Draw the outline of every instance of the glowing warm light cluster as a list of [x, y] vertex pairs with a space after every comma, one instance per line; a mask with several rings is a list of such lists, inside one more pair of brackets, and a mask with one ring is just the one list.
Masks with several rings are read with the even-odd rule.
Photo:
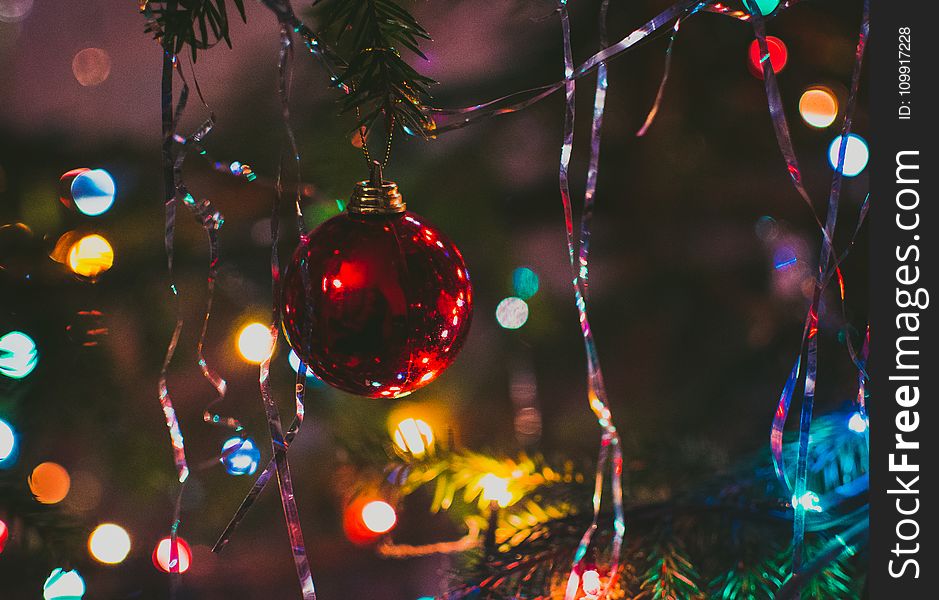
[[[854, 177], [863, 172], [867, 165], [869, 160], [869, 151], [867, 143], [861, 136], [852, 133], [848, 135], [843, 164], [842, 173], [845, 177]], [[837, 169], [839, 158], [842, 136], [838, 135], [831, 143], [829, 147], [829, 162], [832, 169]]]
[[114, 253], [109, 241], [99, 234], [92, 234], [83, 237], [73, 244], [68, 254], [68, 264], [72, 271], [78, 275], [85, 277], [93, 278], [108, 270], [113, 266], [114, 258]]
[[378, 534], [382, 534], [391, 530], [395, 525], [397, 521], [396, 513], [393, 507], [387, 502], [380, 500], [374, 500], [364, 505], [361, 511], [362, 522], [369, 531]]
[[0, 419], [0, 469], [14, 462], [17, 444], [17, 439], [16, 434], [12, 426], [4, 420]]
[[517, 329], [523, 326], [527, 322], [529, 315], [529, 308], [527, 303], [519, 297], [509, 297], [504, 299], [497, 305], [496, 312], [496, 319], [500, 326], [506, 329]]
[[425, 421], [419, 418], [413, 418], [409, 417], [402, 420], [395, 429], [393, 437], [396, 445], [401, 451], [409, 453], [416, 457], [421, 457], [434, 445], [434, 434], [430, 425]]
[[97, 526], [90, 535], [88, 541], [88, 548], [91, 555], [95, 560], [105, 564], [118, 564], [124, 561], [131, 549], [131, 540], [129, 535], [123, 527], [113, 523], [107, 523]]
[[165, 537], [159, 541], [152, 554], [152, 560], [155, 567], [166, 573], [173, 572], [185, 573], [190, 568], [192, 559], [192, 552], [188, 543], [182, 537], [177, 537], [178, 569], [173, 568], [177, 566], [171, 562], [171, 537]]
[[244, 475], [251, 475], [256, 471], [260, 460], [260, 450], [251, 438], [232, 437], [225, 441], [222, 447], [222, 458], [220, 459], [229, 474], [237, 476]]
[[38, 363], [38, 353], [36, 345], [32, 338], [23, 332], [13, 331], [0, 337], [0, 374], [12, 379], [21, 379], [27, 376], [34, 370]]
[[512, 503], [512, 493], [508, 490], [509, 481], [507, 478], [499, 477], [494, 474], [490, 473], [483, 476], [480, 480], [478, 484], [482, 491], [482, 500], [489, 502], [496, 502], [502, 509]]
[[28, 479], [30, 490], [38, 502], [45, 504], [55, 504], [61, 502], [68, 494], [71, 483], [70, 476], [65, 468], [55, 462], [44, 462], [34, 468]]
[[270, 328], [266, 325], [257, 322], [253, 322], [246, 325], [240, 330], [237, 340], [237, 346], [240, 353], [244, 360], [251, 363], [258, 364], [269, 358], [273, 349]]
[[84, 595], [86, 591], [85, 583], [78, 571], [74, 570], [65, 571], [63, 568], [56, 568], [51, 573], [43, 585], [43, 596], [44, 600], [80, 600]]
[[763, 63], [769, 59], [774, 73], [778, 73], [782, 71], [786, 65], [788, 60], [788, 50], [785, 44], [781, 39], [771, 36], [766, 36], [766, 43], [769, 54], [766, 58], [762, 53], [758, 40], [753, 40], [749, 47], [748, 58], [749, 56], [748, 66], [752, 74], [759, 79], [763, 79]]
[[799, 112], [804, 121], [810, 126], [821, 129], [828, 127], [834, 122], [838, 115], [839, 107], [837, 98], [831, 90], [825, 87], [814, 87], [805, 91], [799, 100]]

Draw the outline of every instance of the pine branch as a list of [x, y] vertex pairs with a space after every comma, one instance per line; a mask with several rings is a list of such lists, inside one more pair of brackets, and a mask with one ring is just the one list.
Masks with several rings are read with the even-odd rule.
[[349, 56], [347, 65], [340, 75], [341, 81], [353, 91], [341, 100], [341, 112], [346, 113], [355, 111], [357, 115], [356, 128], [363, 127], [369, 132], [380, 118], [384, 120], [387, 135], [396, 127], [401, 127], [409, 132], [423, 134], [431, 124], [425, 110], [431, 100], [428, 87], [437, 82], [420, 74], [403, 59], [400, 52], [404, 48], [426, 60], [419, 46], [422, 40], [431, 40], [430, 36], [411, 14], [393, 0], [321, 0], [317, 5], [322, 26], [329, 40]]
[[[165, 1], [150, 1], [141, 3], [141, 10], [147, 18], [146, 32], [152, 34], [166, 50], [174, 54], [179, 54], [185, 47], [189, 47], [193, 61], [197, 59], [198, 51], [210, 48], [222, 40], [231, 48], [227, 0], [167, 0]], [[231, 0], [243, 22], [247, 22], [243, 0]]]

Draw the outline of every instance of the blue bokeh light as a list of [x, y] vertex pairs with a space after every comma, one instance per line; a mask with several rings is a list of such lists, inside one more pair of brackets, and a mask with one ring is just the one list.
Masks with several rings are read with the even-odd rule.
[[105, 169], [95, 169], [82, 172], [73, 180], [70, 188], [72, 199], [77, 210], [87, 216], [98, 216], [105, 213], [113, 206], [116, 193], [116, 185], [111, 175]]
[[249, 437], [244, 438], [236, 437], [232, 437], [225, 441], [222, 447], [223, 456], [221, 460], [229, 474], [237, 476], [244, 475], [251, 475], [256, 471], [260, 458], [260, 451], [254, 441]]

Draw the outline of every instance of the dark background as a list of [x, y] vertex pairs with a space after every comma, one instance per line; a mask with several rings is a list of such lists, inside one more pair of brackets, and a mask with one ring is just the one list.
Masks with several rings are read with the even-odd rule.
[[[163, 253], [159, 102], [160, 51], [131, 3], [99, 1], [36, 3], [24, 21], [0, 25], [0, 223], [25, 222], [38, 237], [30, 282], [4, 275], [0, 319], [4, 329], [21, 329], [36, 338], [41, 354], [38, 369], [23, 382], [0, 381], [0, 414], [21, 432], [19, 463], [0, 477], [24, 478], [36, 463], [51, 459], [70, 469], [74, 488], [62, 507], [86, 532], [102, 521], [122, 522], [134, 540], [132, 554], [120, 567], [104, 567], [89, 560], [82, 535], [75, 544], [28, 555], [10, 545], [0, 559], [1, 597], [33, 598], [52, 567], [70, 563], [83, 573], [91, 598], [165, 597], [169, 580], [149, 563], [153, 544], [169, 530], [176, 484], [155, 384], [174, 318]], [[664, 63], [665, 39], [646, 45], [612, 63], [592, 250], [591, 291], [592, 320], [614, 413], [633, 467], [661, 474], [655, 496], [688, 486], [767, 446], [771, 415], [798, 346], [819, 238], [811, 213], [793, 189], [776, 144], [761, 82], [745, 66], [751, 26], [722, 16], [701, 13], [682, 25], [660, 116], [644, 139], [635, 137], [655, 96]], [[462, 446], [512, 454], [522, 449], [591, 462], [599, 433], [586, 401], [583, 351], [570, 290], [562, 211], [556, 184], [563, 109], [560, 93], [519, 114], [496, 118], [428, 142], [398, 137], [387, 176], [399, 182], [410, 208], [437, 224], [461, 248], [474, 280], [474, 326], [460, 358], [438, 381], [407, 399], [438, 409]], [[269, 250], [264, 238], [282, 132], [276, 93], [277, 24], [259, 4], [249, 3], [248, 25], [232, 23], [233, 51], [221, 46], [201, 54], [194, 71], [219, 124], [206, 143], [215, 158], [250, 164], [260, 179], [250, 183], [214, 172], [196, 157], [187, 162], [187, 182], [194, 195], [209, 197], [226, 217], [221, 236], [222, 264], [206, 357], [230, 382], [226, 412], [238, 416], [270, 455], [255, 369], [238, 358], [233, 339], [241, 324], [270, 315]], [[343, 500], [364, 464], [380, 469], [390, 402], [361, 399], [320, 387], [308, 392], [308, 423], [289, 453], [317, 589], [324, 598], [410, 599], [442, 592], [449, 563], [443, 558], [393, 562], [346, 541], [340, 525]], [[560, 31], [552, 2], [415, 1], [414, 13], [435, 38], [418, 68], [442, 83], [433, 90], [440, 106], [464, 106], [558, 79], [562, 71]], [[193, 568], [184, 578], [183, 598], [294, 597], [296, 585], [277, 494], [268, 489], [222, 556], [208, 550], [251, 484], [218, 468], [194, 475], [185, 497], [181, 533], [194, 547]], [[849, 83], [860, 18], [859, 0], [803, 2], [770, 22], [768, 32], [786, 40], [790, 62], [779, 78], [805, 180], [822, 210], [831, 177], [826, 148], [838, 131], [809, 129], [798, 117], [797, 102], [804, 88], [822, 82], [843, 93]], [[313, 221], [329, 215], [367, 171], [321, 70], [304, 52], [297, 52], [293, 110], [304, 179], [316, 194], [306, 212]], [[187, 322], [170, 380], [192, 464], [215, 455], [227, 432], [202, 424], [201, 412], [213, 393], [196, 369], [195, 347], [205, 290], [206, 248], [202, 229], [182, 215], [177, 236], [177, 278]], [[115, 247], [115, 266], [96, 285], [77, 280], [46, 256], [62, 233], [74, 229], [102, 232]], [[67, 212], [57, 200], [58, 176], [79, 166], [108, 168], [119, 186], [116, 206], [102, 217], [84, 219]], [[837, 336], [845, 324], [833, 303], [821, 335], [819, 413], [841, 406], [853, 396], [853, 367]], [[493, 318], [496, 304], [512, 292], [511, 271], [525, 264], [542, 277], [528, 323], [518, 331], [502, 330]], [[514, 436], [510, 379], [530, 369], [536, 379], [544, 431], [523, 446]], [[424, 541], [454, 537], [453, 525], [418, 502], [400, 515], [402, 535]], [[575, 199], [583, 189], [593, 85], [589, 77], [579, 84], [573, 184]], [[866, 321], [866, 260], [863, 246], [845, 266], [850, 322], [861, 329]], [[71, 72], [72, 56], [88, 46], [110, 54], [110, 77], [97, 87], [81, 87]], [[572, 4], [576, 62], [597, 51], [597, 1]], [[645, 0], [610, 7], [610, 38], [619, 39], [668, 5]], [[109, 333], [97, 347], [82, 347], [77, 311], [99, 309]], [[842, 229], [850, 232], [867, 188], [866, 172], [845, 185]], [[282, 345], [273, 364], [273, 382], [284, 411], [289, 411], [293, 377]], [[209, 114], [194, 96], [180, 130], [187, 133]], [[854, 130], [867, 135], [866, 84]], [[787, 269], [774, 270], [777, 253], [793, 252], [798, 261]], [[283, 256], [297, 239], [286, 219]]]

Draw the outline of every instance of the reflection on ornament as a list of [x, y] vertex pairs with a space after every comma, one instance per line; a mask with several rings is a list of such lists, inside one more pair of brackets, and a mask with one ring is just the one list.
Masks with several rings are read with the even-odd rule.
[[232, 437], [225, 441], [222, 447], [222, 457], [220, 460], [229, 474], [237, 476], [244, 475], [251, 475], [256, 471], [260, 458], [260, 450], [251, 438]]
[[0, 468], [8, 467], [15, 461], [17, 444], [16, 434], [12, 426], [4, 420], [0, 418]]
[[[845, 177], [854, 177], [860, 174], [867, 166], [869, 159], [869, 151], [867, 143], [861, 136], [851, 133], [848, 137], [844, 158], [842, 173]], [[842, 136], [837, 136], [831, 143], [829, 147], [829, 162], [832, 169], [837, 169], [841, 144]]]
[[21, 379], [27, 376], [34, 370], [38, 363], [38, 352], [35, 342], [27, 334], [17, 331], [12, 331], [0, 337], [0, 374], [13, 379]]
[[397, 447], [403, 452], [409, 453], [416, 458], [423, 456], [434, 444], [434, 435], [432, 429], [428, 423], [421, 419], [417, 419], [409, 417], [401, 421], [396, 428], [394, 434], [394, 441]]
[[62, 501], [68, 494], [70, 487], [70, 478], [66, 469], [57, 463], [51, 462], [44, 462], [34, 468], [28, 479], [28, 483], [31, 491], [37, 501], [44, 504], [55, 504]]
[[496, 309], [496, 319], [500, 326], [506, 329], [517, 329], [523, 326], [527, 322], [529, 315], [529, 308], [527, 303], [519, 297], [509, 297], [502, 300], [498, 305]]
[[[323, 381], [317, 377], [314, 372], [307, 367], [306, 374], [306, 384], [308, 385], [323, 386]], [[299, 358], [293, 350], [291, 349], [288, 355], [288, 363], [295, 372], [299, 372], [299, 369], [301, 362]]]
[[68, 256], [68, 265], [75, 274], [92, 279], [111, 268], [114, 260], [114, 252], [109, 242], [99, 234], [92, 234], [83, 237], [71, 247]]
[[519, 267], [513, 271], [513, 286], [515, 294], [523, 300], [527, 300], [536, 294], [539, 289], [539, 277], [534, 271], [526, 267]]
[[43, 585], [43, 596], [44, 600], [79, 600], [84, 596], [86, 589], [84, 581], [78, 571], [74, 570], [66, 571], [61, 568], [56, 568], [51, 573]]
[[513, 497], [508, 488], [509, 480], [506, 478], [499, 477], [494, 474], [490, 473], [483, 476], [477, 484], [482, 490], [482, 499], [487, 502], [496, 502], [500, 508], [504, 508], [511, 504]]
[[174, 572], [184, 573], [189, 569], [192, 559], [192, 552], [188, 543], [182, 537], [177, 537], [178, 569], [175, 563], [171, 563], [171, 537], [165, 537], [159, 541], [152, 554], [152, 560], [155, 567], [162, 571], [167, 573]]
[[9, 535], [9, 531], [8, 527], [4, 521], [0, 519], [0, 553], [2, 553], [4, 549], [8, 539]]
[[303, 362], [326, 383], [351, 393], [374, 398], [402, 397], [429, 383], [453, 362], [467, 335], [472, 311], [471, 285], [460, 251], [435, 228], [414, 213], [406, 212], [396, 185], [387, 181], [378, 185], [368, 181], [358, 183], [347, 213], [335, 217], [304, 236], [285, 272], [282, 284], [283, 325], [288, 342]]
[[106, 213], [113, 205], [116, 193], [116, 185], [111, 175], [105, 169], [94, 169], [81, 168], [71, 170], [61, 176], [59, 185], [60, 193], [60, 200], [66, 207], [71, 208], [87, 216], [96, 216]]
[[378, 534], [382, 534], [391, 530], [395, 525], [397, 521], [396, 513], [393, 507], [385, 501], [379, 500], [368, 502], [362, 509], [361, 514], [363, 523], [369, 531]]
[[829, 88], [820, 86], [807, 89], [801, 97], [799, 103], [799, 112], [805, 122], [810, 126], [821, 129], [830, 126], [837, 117], [839, 108], [836, 96]]
[[259, 364], [269, 357], [273, 349], [273, 342], [270, 328], [266, 325], [256, 322], [245, 325], [239, 332], [237, 342], [238, 349], [243, 359], [250, 363]]
[[770, 61], [774, 73], [778, 73], [783, 70], [786, 65], [788, 58], [788, 51], [786, 46], [781, 39], [771, 36], [766, 36], [766, 42], [769, 53], [768, 57], [763, 56], [759, 44], [758, 40], [753, 40], [749, 47], [748, 58], [748, 66], [752, 74], [759, 79], [763, 79], [763, 64], [766, 59]]
[[111, 69], [111, 62], [109, 54], [105, 51], [99, 48], [85, 48], [74, 55], [72, 62], [72, 70], [76, 79], [82, 86], [89, 87], [97, 86], [107, 80]]
[[88, 541], [88, 548], [91, 555], [95, 560], [105, 564], [118, 564], [124, 561], [131, 549], [131, 543], [130, 536], [124, 528], [111, 522], [97, 526], [90, 535]]

